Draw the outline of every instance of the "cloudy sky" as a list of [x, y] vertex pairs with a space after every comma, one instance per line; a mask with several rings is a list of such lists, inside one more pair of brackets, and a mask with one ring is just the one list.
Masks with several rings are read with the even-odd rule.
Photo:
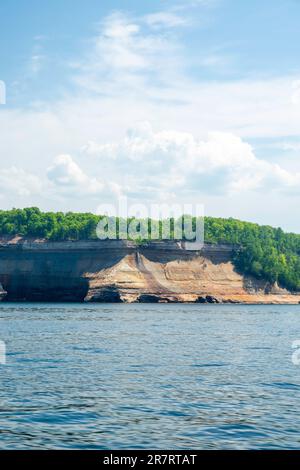
[[300, 232], [300, 221], [297, 216], [300, 198], [300, 2], [296, 0], [144, 0], [63, 0], [0, 0], [0, 78], [6, 85], [6, 104], [0, 106], [0, 208], [37, 206], [45, 210], [82, 210], [95, 212], [103, 202], [115, 202], [124, 194], [133, 202], [195, 202], [204, 204], [206, 215], [241, 218]]

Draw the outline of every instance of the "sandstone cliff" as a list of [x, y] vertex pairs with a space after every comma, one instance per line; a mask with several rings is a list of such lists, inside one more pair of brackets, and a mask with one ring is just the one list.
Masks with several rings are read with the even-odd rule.
[[[198, 302], [295, 303], [300, 303], [300, 295], [292, 294], [276, 286], [244, 276], [236, 272], [231, 262], [232, 245], [205, 245], [200, 251], [190, 251], [183, 242], [153, 242], [140, 246], [128, 241], [89, 241], [67, 242], [48, 242], [41, 240], [25, 240], [18, 238], [11, 240], [0, 240], [0, 282], [7, 293], [5, 300], [52, 301], [140, 302]], [[4, 292], [0, 290], [0, 298], [4, 296]]]

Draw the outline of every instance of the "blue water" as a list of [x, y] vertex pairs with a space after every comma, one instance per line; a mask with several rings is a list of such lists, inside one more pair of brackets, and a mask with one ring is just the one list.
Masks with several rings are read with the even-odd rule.
[[300, 367], [292, 363], [292, 342], [300, 338], [300, 306], [179, 305], [59, 304], [2, 304], [0, 306], [0, 340], [5, 341], [7, 348], [7, 365], [0, 365], [0, 449], [123, 449], [127, 448], [178, 449], [241, 449], [300, 448]]

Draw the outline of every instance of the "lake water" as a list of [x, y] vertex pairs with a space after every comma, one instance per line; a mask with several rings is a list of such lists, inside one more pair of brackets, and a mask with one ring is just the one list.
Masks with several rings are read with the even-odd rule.
[[300, 338], [300, 306], [270, 306], [150, 304], [2, 304], [0, 306], [0, 340], [5, 341], [7, 350], [7, 364], [0, 366], [0, 449], [7, 449], [215, 449], [300, 448], [300, 367], [292, 363], [292, 342]]

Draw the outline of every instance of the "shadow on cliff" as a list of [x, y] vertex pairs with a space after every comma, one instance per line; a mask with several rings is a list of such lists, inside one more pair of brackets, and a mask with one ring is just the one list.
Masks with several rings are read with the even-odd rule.
[[39, 276], [18, 274], [5, 280], [5, 277], [1, 277], [1, 282], [8, 295], [2, 301], [19, 301], [42, 302], [83, 302], [89, 290], [89, 284], [88, 279], [77, 277], [79, 278], [71, 278], [47, 276], [43, 278]]
[[85, 276], [85, 272], [98, 272], [104, 269], [110, 268], [116, 264], [126, 255], [126, 251], [120, 250], [102, 250], [98, 252], [93, 252], [88, 250], [74, 251], [55, 251], [21, 250], [17, 248], [11, 249], [0, 250], [0, 282], [7, 293], [3, 301], [70, 302], [83, 302], [89, 291], [89, 281]]

